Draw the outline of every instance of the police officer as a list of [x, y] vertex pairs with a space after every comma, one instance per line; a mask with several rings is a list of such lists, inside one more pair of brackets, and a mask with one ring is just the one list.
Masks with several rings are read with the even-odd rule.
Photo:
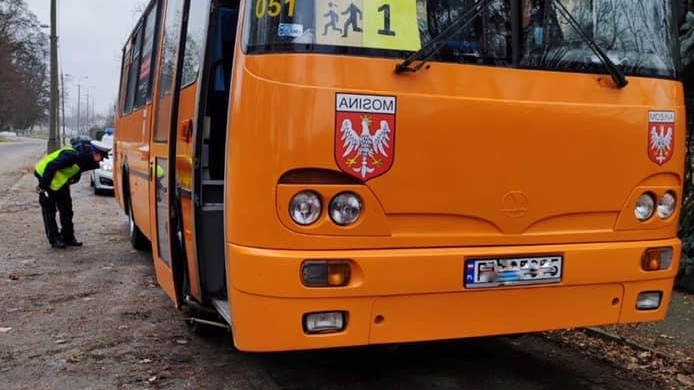
[[[72, 202], [69, 186], [79, 181], [82, 172], [98, 168], [100, 163], [107, 155], [111, 147], [99, 141], [85, 141], [81, 140], [70, 146], [65, 147], [43, 157], [35, 166], [35, 175], [39, 182], [36, 190], [39, 196], [47, 239], [53, 248], [63, 249], [67, 246], [82, 246], [82, 243], [75, 239], [72, 219], [73, 215]], [[59, 231], [56, 221], [56, 210], [60, 213], [61, 232]]]

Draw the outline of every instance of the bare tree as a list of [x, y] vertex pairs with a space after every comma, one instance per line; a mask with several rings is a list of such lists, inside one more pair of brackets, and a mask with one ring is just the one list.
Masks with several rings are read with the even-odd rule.
[[29, 128], [40, 121], [45, 120], [47, 113], [48, 95], [47, 58], [47, 36], [41, 31], [39, 23], [35, 15], [29, 11], [23, 0], [0, 0], [0, 130], [11, 128], [22, 130]]

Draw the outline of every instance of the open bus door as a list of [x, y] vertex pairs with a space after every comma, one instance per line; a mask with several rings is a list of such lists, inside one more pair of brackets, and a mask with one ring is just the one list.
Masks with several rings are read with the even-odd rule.
[[153, 254], [155, 270], [158, 282], [175, 304], [179, 306], [178, 287], [175, 281], [175, 273], [179, 271], [173, 255], [172, 235], [174, 228], [171, 224], [173, 218], [174, 195], [172, 191], [175, 187], [173, 173], [175, 169], [175, 162], [172, 158], [175, 152], [176, 141], [175, 134], [178, 115], [177, 109], [179, 97], [181, 75], [180, 66], [183, 57], [182, 44], [185, 40], [184, 34], [190, 0], [167, 0], [164, 13], [161, 45], [156, 98], [158, 100], [154, 112], [154, 129], [151, 142], [151, 174], [155, 182], [150, 193], [150, 200], [155, 217], [153, 219]]
[[184, 60], [181, 72], [180, 92], [177, 117], [175, 147], [175, 195], [173, 207], [176, 213], [176, 229], [175, 238], [179, 240], [182, 260], [182, 272], [179, 283], [188, 283], [182, 289], [184, 294], [190, 294], [197, 302], [203, 302], [203, 296], [199, 277], [195, 223], [195, 204], [194, 197], [196, 141], [198, 131], [205, 125], [199, 121], [199, 105], [201, 89], [200, 69], [202, 64], [211, 9], [210, 6], [211, 0], [196, 0], [187, 16], [183, 54]]

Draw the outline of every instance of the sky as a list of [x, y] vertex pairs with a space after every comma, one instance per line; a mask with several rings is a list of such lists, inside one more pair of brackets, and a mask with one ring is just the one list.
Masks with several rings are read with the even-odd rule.
[[[97, 113], [107, 114], [117, 98], [120, 75], [121, 50], [127, 37], [140, 15], [139, 10], [148, 4], [148, 0], [57, 0], [58, 12], [58, 31], [60, 63], [62, 72], [67, 75], [65, 79], [66, 90], [69, 96], [66, 100], [65, 110], [68, 115], [76, 111], [78, 90], [77, 83], [81, 85], [81, 109], [84, 114], [87, 92], [90, 99], [95, 98], [94, 108]], [[30, 11], [34, 13], [42, 24], [50, 24], [50, 0], [25, 0]], [[46, 33], [51, 33], [47, 28]]]

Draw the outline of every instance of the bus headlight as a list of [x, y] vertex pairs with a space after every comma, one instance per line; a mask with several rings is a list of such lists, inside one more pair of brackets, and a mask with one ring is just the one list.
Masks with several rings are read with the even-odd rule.
[[643, 193], [639, 198], [636, 204], [635, 209], [635, 216], [639, 221], [644, 222], [651, 218], [655, 210], [655, 201], [654, 196], [650, 193]]
[[295, 195], [290, 202], [289, 212], [293, 221], [300, 225], [305, 226], [310, 225], [317, 221], [322, 212], [322, 205], [320, 197], [314, 191], [304, 191]]
[[345, 192], [334, 197], [330, 205], [329, 210], [330, 216], [334, 223], [340, 226], [347, 226], [355, 223], [360, 219], [362, 208], [362, 200], [357, 194], [349, 192]]
[[672, 192], [668, 192], [659, 200], [657, 210], [658, 216], [662, 219], [667, 219], [672, 216], [676, 208], [676, 196]]

